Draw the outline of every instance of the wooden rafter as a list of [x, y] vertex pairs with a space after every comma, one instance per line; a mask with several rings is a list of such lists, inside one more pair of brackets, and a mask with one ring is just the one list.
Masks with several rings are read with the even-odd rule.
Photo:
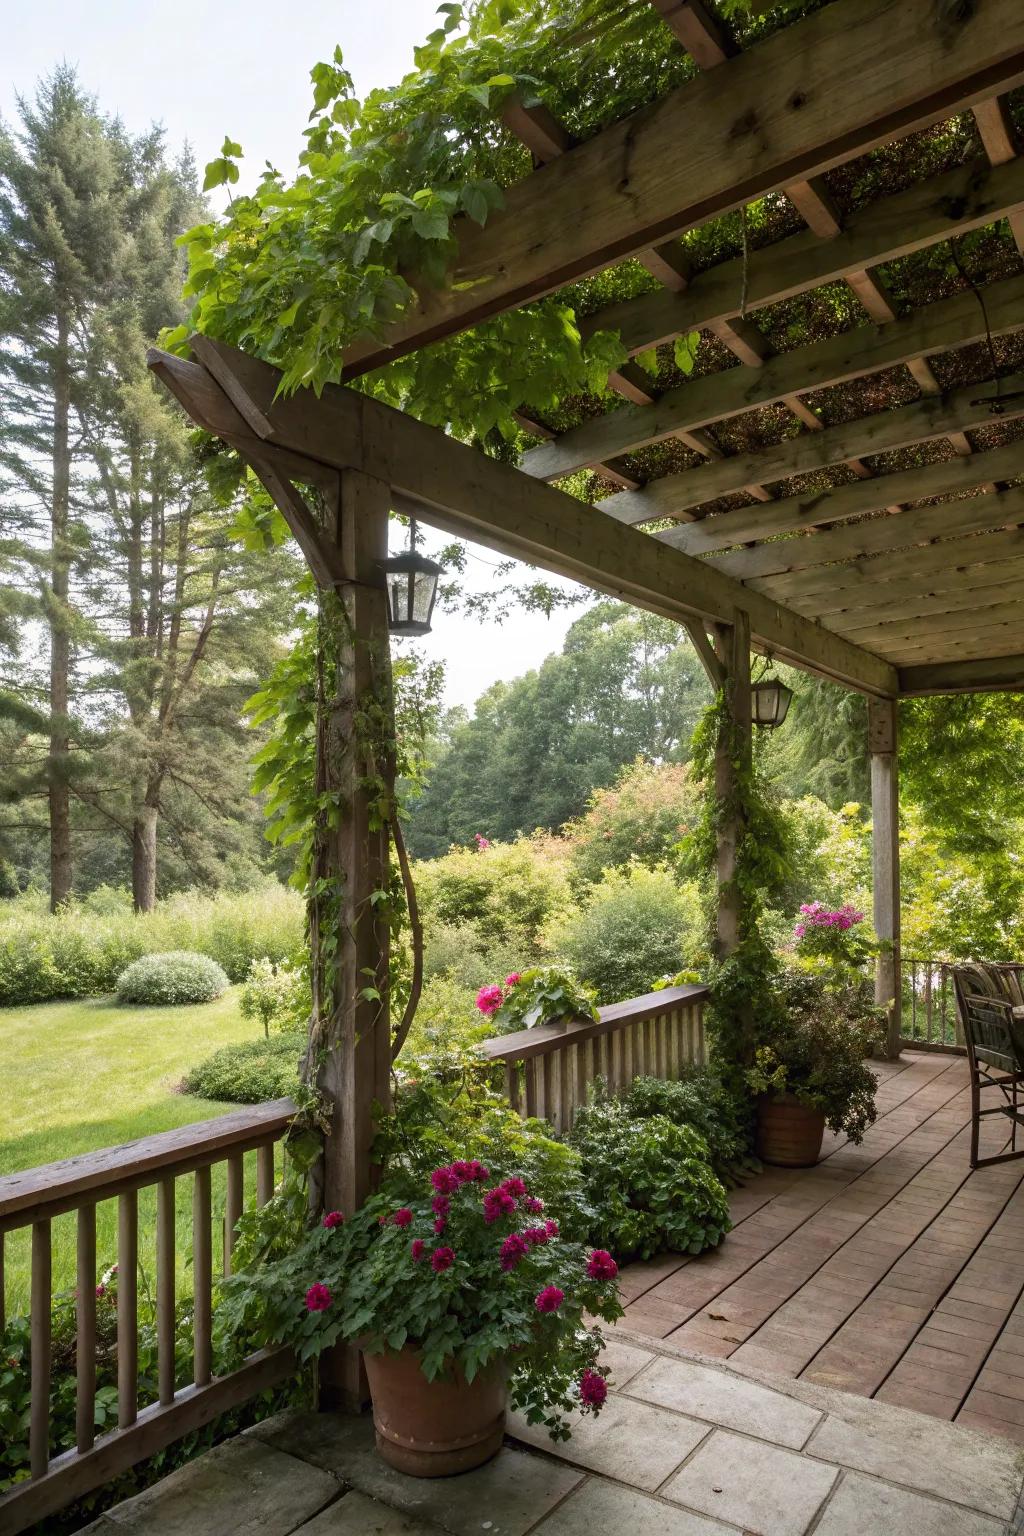
[[[557, 158], [508, 191], [505, 208], [482, 227], [461, 221], [451, 285], [389, 330], [384, 341], [368, 339], [349, 348], [344, 359], [350, 373], [374, 368], [433, 339], [451, 334], [670, 238], [720, 213], [845, 161], [894, 136], [912, 131], [1024, 81], [1024, 9], [1013, 0], [983, 0], [962, 12], [939, 11], [932, 0], [904, 0], [896, 9], [886, 0], [838, 0], [818, 11]], [[572, 208], [574, 217], [552, 221], [551, 208]]]
[[[280, 377], [276, 370], [235, 350], [197, 337], [193, 342], [201, 365], [154, 353], [151, 361], [191, 415], [194, 396], [205, 426], [223, 436], [237, 433], [240, 414], [255, 435], [270, 425], [267, 447], [297, 451], [335, 469], [351, 467], [392, 486], [393, 506], [415, 507], [424, 521], [456, 535], [470, 538], [682, 622], [693, 617], [731, 624], [739, 601], [748, 612], [756, 641], [781, 656], [870, 693], [892, 695], [896, 676], [888, 665], [769, 600], [761, 598], [689, 556], [659, 547], [652, 540], [566, 495], [378, 401], [345, 388], [327, 387], [318, 400], [309, 395], [275, 398]], [[220, 387], [225, 408], [220, 417], [210, 387]]]
[[[555, 479], [600, 458], [622, 454], [663, 439], [681, 430], [692, 430], [759, 406], [775, 403], [794, 392], [806, 392], [849, 381], [932, 352], [983, 340], [987, 333], [985, 317], [974, 293], [968, 291], [926, 306], [882, 328], [866, 326], [778, 355], [759, 368], [734, 368], [692, 380], [663, 394], [651, 407], [629, 406], [584, 424], [525, 454], [523, 468], [539, 478]], [[987, 324], [994, 336], [1024, 329], [1024, 276], [991, 283], [985, 291]]]
[[909, 696], [948, 693], [992, 691], [1024, 691], [1024, 653], [997, 658], [975, 661], [915, 665], [899, 670], [901, 693]]

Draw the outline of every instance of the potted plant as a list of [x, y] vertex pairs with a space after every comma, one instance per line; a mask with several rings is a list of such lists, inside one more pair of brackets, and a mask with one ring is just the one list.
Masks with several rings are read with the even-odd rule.
[[524, 1412], [530, 1422], [545, 1422], [554, 1438], [567, 1438], [566, 1411], [598, 1412], [607, 1394], [606, 1373], [597, 1363], [604, 1339], [592, 1318], [613, 1322], [621, 1315], [612, 1256], [563, 1239], [558, 1225], [518, 1176], [497, 1181], [474, 1159], [436, 1168], [420, 1198], [401, 1204], [384, 1192], [367, 1203], [350, 1222], [331, 1212], [285, 1259], [227, 1283], [262, 1342], [290, 1342], [303, 1362], [338, 1342], [356, 1343], [364, 1355], [372, 1400], [378, 1451], [391, 1465], [414, 1476], [442, 1476], [471, 1469], [494, 1456], [502, 1445], [507, 1401]]
[[866, 980], [858, 986], [829, 987], [820, 975], [791, 971], [782, 973], [778, 983], [780, 1007], [770, 1042], [759, 1047], [744, 1079], [756, 1097], [756, 1153], [764, 1162], [781, 1166], [808, 1167], [818, 1160], [825, 1126], [859, 1144], [868, 1125], [874, 1122], [876, 1081], [865, 1060], [879, 1031], [878, 1012], [865, 996]]
[[596, 990], [578, 980], [572, 969], [545, 965], [509, 975], [503, 983], [482, 987], [477, 994], [476, 1005], [479, 1011], [490, 1018], [501, 1034], [545, 1024], [566, 1024], [572, 1021], [597, 1020]]

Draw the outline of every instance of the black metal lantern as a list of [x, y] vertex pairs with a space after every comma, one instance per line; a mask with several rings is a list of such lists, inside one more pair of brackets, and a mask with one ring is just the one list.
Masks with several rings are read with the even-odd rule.
[[773, 729], [784, 723], [794, 692], [772, 673], [770, 658], [767, 663], [765, 674], [751, 688], [751, 713], [753, 724]]
[[389, 629], [392, 634], [403, 636], [423, 636], [430, 632], [432, 614], [442, 567], [416, 551], [416, 522], [410, 520], [410, 547], [406, 552], [389, 558], [382, 562], [386, 577]]

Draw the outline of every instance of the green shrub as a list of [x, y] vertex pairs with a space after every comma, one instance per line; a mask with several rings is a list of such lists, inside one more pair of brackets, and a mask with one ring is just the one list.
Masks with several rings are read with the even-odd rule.
[[188, 951], [171, 951], [141, 957], [126, 968], [118, 978], [116, 988], [118, 1000], [126, 1004], [193, 1004], [211, 1001], [222, 994], [230, 983], [222, 968], [206, 956]]
[[597, 988], [600, 1002], [605, 1004], [644, 994], [665, 974], [674, 974], [699, 958], [702, 927], [698, 890], [694, 884], [679, 885], [669, 872], [635, 865], [621, 870], [610, 870], [592, 890], [584, 907], [552, 923], [547, 938], [552, 951], [571, 963], [579, 975]]
[[661, 1115], [678, 1125], [687, 1126], [701, 1135], [706, 1143], [712, 1167], [719, 1178], [732, 1183], [740, 1173], [752, 1171], [761, 1166], [750, 1156], [752, 1119], [748, 1100], [728, 1088], [716, 1074], [706, 1068], [693, 1067], [677, 1082], [647, 1077], [635, 1078], [623, 1098], [629, 1113], [641, 1120]]
[[425, 932], [424, 955], [424, 973], [427, 980], [443, 974], [474, 992], [494, 979], [522, 969], [531, 957], [535, 946], [525, 931], [498, 940], [486, 939], [471, 922], [451, 922], [430, 920]]
[[639, 1119], [620, 1100], [603, 1098], [578, 1110], [569, 1141], [580, 1157], [585, 1198], [592, 1212], [591, 1242], [608, 1249], [619, 1263], [635, 1256], [647, 1258], [664, 1249], [695, 1255], [718, 1244], [730, 1226], [726, 1191], [710, 1166], [707, 1142], [694, 1130], [660, 1115]]
[[159, 902], [151, 914], [135, 914], [123, 894], [105, 887], [52, 916], [37, 893], [28, 893], [14, 900], [0, 902], [0, 1006], [34, 1003], [57, 998], [77, 998], [113, 991], [118, 977], [128, 965], [144, 954], [181, 950], [203, 953], [218, 963], [232, 982], [243, 982], [254, 959], [265, 956], [275, 963], [295, 960], [303, 949], [303, 908], [298, 893], [275, 884], [242, 893], [221, 893], [211, 897], [193, 891]]
[[614, 785], [594, 791], [584, 816], [566, 826], [574, 883], [597, 883], [605, 870], [638, 862], [652, 868], [669, 863], [681, 867], [683, 862], [682, 843], [698, 815], [699, 796], [687, 764], [671, 763], [653, 764], [641, 759], [623, 769]]
[[269, 1039], [271, 1026], [280, 1031], [292, 1033], [306, 1026], [311, 1008], [308, 968], [291, 966], [286, 960], [277, 964], [264, 956], [252, 961], [240, 994], [239, 1007], [243, 1017], [258, 1020], [263, 1026], [265, 1037]]
[[298, 1085], [298, 1066], [307, 1041], [302, 1033], [291, 1033], [235, 1043], [221, 1048], [189, 1070], [181, 1084], [182, 1092], [206, 1099], [245, 1104], [261, 1103], [292, 1095]]
[[[471, 925], [485, 943], [535, 944], [546, 921], [568, 901], [568, 889], [563, 862], [552, 855], [548, 840], [521, 839], [511, 844], [494, 843], [482, 851], [453, 850], [442, 858], [418, 863], [415, 874], [425, 929], [429, 934], [437, 924]], [[520, 963], [532, 957], [519, 954]]]

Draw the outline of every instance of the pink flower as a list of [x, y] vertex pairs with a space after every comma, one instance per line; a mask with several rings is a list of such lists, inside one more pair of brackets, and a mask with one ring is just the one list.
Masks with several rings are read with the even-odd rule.
[[797, 923], [794, 928], [794, 935], [799, 938], [804, 937], [806, 930], [806, 925], [802, 923]]
[[607, 1251], [598, 1249], [591, 1252], [587, 1265], [587, 1273], [590, 1278], [598, 1280], [609, 1280], [615, 1278], [618, 1273], [618, 1265]]
[[438, 1247], [431, 1256], [431, 1267], [436, 1272], [442, 1272], [448, 1269], [453, 1263], [455, 1259], [455, 1252], [449, 1247]]
[[505, 1180], [500, 1187], [505, 1193], [514, 1198], [524, 1197], [527, 1193], [527, 1188], [523, 1180], [516, 1175]]
[[524, 1230], [523, 1236], [529, 1244], [534, 1246], [546, 1244], [549, 1240], [547, 1231], [542, 1227], [532, 1227]]
[[504, 1001], [503, 989], [498, 985], [483, 986], [478, 992], [476, 999], [476, 1006], [481, 1013], [490, 1016], [497, 1012], [501, 1007]]
[[445, 1218], [441, 1216], [438, 1216], [433, 1223], [433, 1229], [435, 1234], [440, 1235], [445, 1231], [447, 1223]]
[[102, 1298], [106, 1293], [106, 1287], [101, 1283], [96, 1285], [95, 1290], [95, 1294], [97, 1298]]
[[548, 1285], [535, 1297], [535, 1307], [539, 1312], [547, 1314], [557, 1312], [564, 1300], [564, 1292], [556, 1286]]
[[549, 1238], [555, 1238], [559, 1236], [560, 1231], [558, 1222], [552, 1219], [548, 1219], [545, 1223], [545, 1230]]
[[582, 1373], [579, 1383], [579, 1391], [581, 1400], [587, 1407], [598, 1408], [605, 1403], [608, 1392], [606, 1380], [600, 1373], [588, 1368]]
[[330, 1211], [323, 1218], [322, 1224], [325, 1229], [333, 1229], [342, 1224], [345, 1219], [343, 1214], [339, 1211]]
[[331, 1306], [332, 1299], [331, 1292], [327, 1286], [321, 1283], [314, 1283], [307, 1291], [305, 1298], [307, 1310], [311, 1312], [317, 1312], [324, 1311]]
[[431, 1175], [431, 1183], [436, 1192], [443, 1194], [450, 1194], [458, 1189], [462, 1181], [456, 1172], [454, 1166], [446, 1166], [435, 1169]]
[[529, 1251], [529, 1245], [524, 1236], [517, 1233], [512, 1233], [506, 1237], [501, 1245], [500, 1254], [500, 1267], [505, 1272], [510, 1272]]
[[413, 1219], [413, 1213], [411, 1209], [407, 1208], [401, 1208], [393, 1214], [392, 1220], [395, 1226], [401, 1228], [405, 1228], [409, 1226]]
[[523, 1202], [525, 1210], [532, 1214], [538, 1214], [542, 1212], [544, 1208], [544, 1202], [536, 1197], [527, 1196]]
[[483, 1211], [485, 1222], [490, 1224], [498, 1220], [503, 1216], [514, 1214], [516, 1210], [516, 1203], [514, 1198], [499, 1187], [485, 1192], [483, 1199]]
[[477, 850], [481, 852], [487, 849], [491, 846], [490, 840], [479, 833], [475, 833], [474, 838], [476, 844]]
[[431, 1208], [435, 1215], [442, 1216], [446, 1216], [450, 1210], [450, 1199], [444, 1195], [439, 1194], [434, 1196], [431, 1202]]
[[519, 983], [521, 978], [521, 973], [510, 973], [505, 979], [505, 987], [513, 987]]
[[423, 1239], [417, 1238], [412, 1241], [410, 1248], [410, 1252], [413, 1262], [419, 1263], [423, 1256], [426, 1245]]

